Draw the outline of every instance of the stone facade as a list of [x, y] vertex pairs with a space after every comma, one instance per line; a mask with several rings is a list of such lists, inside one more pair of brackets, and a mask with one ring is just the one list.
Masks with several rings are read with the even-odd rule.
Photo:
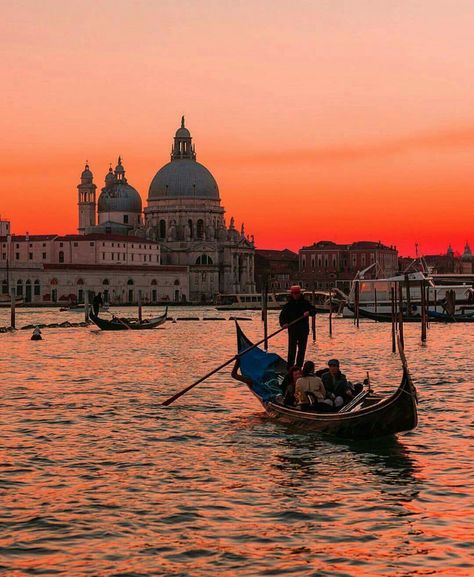
[[385, 278], [395, 275], [398, 270], [398, 252], [394, 246], [386, 246], [379, 242], [360, 241], [349, 244], [339, 244], [329, 241], [320, 241], [310, 246], [302, 247], [299, 252], [299, 269], [298, 278], [301, 285], [308, 289], [327, 289], [335, 287], [348, 291], [350, 283], [357, 273], [373, 265], [370, 270], [366, 272], [365, 278]]
[[1, 254], [0, 281], [2, 298], [8, 297], [12, 288], [27, 303], [40, 304], [74, 302], [84, 302], [85, 293], [103, 292], [106, 301], [112, 304], [136, 304], [140, 293], [141, 303], [174, 302], [187, 302], [189, 298], [189, 272], [186, 266], [161, 265], [160, 248], [158, 243], [137, 237], [105, 234], [84, 235], [45, 235], [0, 237]]

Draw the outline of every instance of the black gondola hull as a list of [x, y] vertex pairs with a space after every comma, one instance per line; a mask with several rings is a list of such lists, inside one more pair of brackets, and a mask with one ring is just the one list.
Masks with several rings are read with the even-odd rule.
[[167, 319], [167, 309], [164, 314], [156, 318], [139, 322], [130, 322], [123, 320], [115, 319], [109, 320], [101, 318], [92, 313], [88, 314], [91, 321], [102, 330], [109, 331], [139, 330], [150, 330], [156, 328], [164, 323]]
[[[403, 375], [400, 385], [393, 395], [383, 398], [378, 396], [370, 395], [365, 399], [361, 406], [352, 411], [333, 413], [320, 413], [304, 411], [283, 405], [273, 400], [265, 402], [253, 391], [270, 417], [280, 422], [292, 425], [300, 429], [322, 433], [334, 436], [339, 438], [364, 440], [388, 436], [414, 429], [418, 423], [416, 390], [412, 382], [403, 353], [401, 353], [403, 368]], [[240, 355], [252, 345], [237, 324], [238, 350]], [[277, 373], [282, 375], [286, 367], [286, 363], [280, 358], [281, 363], [275, 365]]]

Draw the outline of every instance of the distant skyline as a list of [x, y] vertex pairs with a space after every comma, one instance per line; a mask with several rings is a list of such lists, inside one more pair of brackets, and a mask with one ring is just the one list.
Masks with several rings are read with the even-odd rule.
[[460, 253], [466, 241], [474, 244], [473, 224], [474, 206], [474, 61], [474, 3], [470, 0], [393, 1], [351, 0], [270, 0], [229, 2], [222, 0], [143, 1], [117, 0], [70, 2], [25, 0], [2, 7], [0, 72], [3, 80], [1, 115], [0, 171], [2, 176], [0, 214], [11, 220], [14, 233], [73, 233], [77, 227], [77, 184], [86, 159], [100, 189], [109, 165], [122, 155], [130, 183], [139, 191], [145, 204], [150, 182], [159, 167], [168, 162], [171, 141], [183, 113], [194, 138], [198, 158], [216, 177], [228, 220], [232, 216], [255, 236], [257, 248], [297, 248], [324, 239], [342, 242], [373, 240], [396, 245], [402, 255], [414, 255], [416, 242], [421, 253], [444, 253], [450, 243]]

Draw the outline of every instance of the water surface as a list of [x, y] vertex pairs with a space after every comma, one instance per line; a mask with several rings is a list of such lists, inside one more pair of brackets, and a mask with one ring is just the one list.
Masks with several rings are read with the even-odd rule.
[[[205, 577], [209, 575], [388, 576], [436, 575], [463, 576], [473, 575], [473, 537], [472, 402], [474, 326], [470, 325], [431, 326], [426, 347], [419, 343], [419, 326], [406, 326], [406, 353], [420, 398], [418, 429], [394, 439], [368, 443], [337, 442], [271, 422], [242, 384], [231, 381], [229, 367], [166, 408], [160, 402], [234, 354], [236, 342], [232, 321], [180, 321], [152, 331], [101, 332], [93, 328], [44, 329], [42, 342], [30, 342], [30, 330], [0, 335], [2, 390], [0, 410], [1, 459], [0, 472], [0, 575], [15, 577], [36, 575], [128, 577], [158, 575]], [[330, 357], [338, 357], [349, 378], [361, 381], [368, 369], [375, 389], [388, 394], [398, 385], [401, 376], [400, 363], [390, 351], [390, 326], [363, 321], [358, 332], [350, 320], [336, 320], [333, 339], [328, 339], [327, 317], [318, 317], [318, 343], [309, 345], [307, 357], [322, 366]], [[83, 320], [80, 314], [19, 309], [18, 326], [33, 323]], [[243, 329], [256, 341], [263, 333], [257, 312], [244, 313]], [[173, 316], [230, 316], [210, 309], [172, 310]], [[286, 339], [282, 334], [271, 341], [272, 350], [285, 353]], [[0, 326], [8, 324], [8, 311], [0, 309]], [[271, 329], [276, 328], [276, 314], [270, 314]]]

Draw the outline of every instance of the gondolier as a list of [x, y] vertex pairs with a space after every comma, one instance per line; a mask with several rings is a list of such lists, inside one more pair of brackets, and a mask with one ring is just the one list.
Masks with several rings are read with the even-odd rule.
[[309, 325], [308, 316], [313, 316], [317, 313], [315, 307], [305, 299], [300, 286], [295, 285], [290, 288], [290, 299], [284, 306], [281, 311], [279, 319], [280, 326], [284, 326], [301, 317], [307, 313], [307, 316], [297, 323], [288, 328], [288, 357], [287, 361], [289, 367], [296, 365], [301, 368], [304, 362], [306, 348], [309, 331]]
[[101, 292], [99, 292], [93, 297], [93, 301], [92, 303], [94, 315], [97, 316], [99, 315], [100, 308], [103, 304], [103, 301]]

